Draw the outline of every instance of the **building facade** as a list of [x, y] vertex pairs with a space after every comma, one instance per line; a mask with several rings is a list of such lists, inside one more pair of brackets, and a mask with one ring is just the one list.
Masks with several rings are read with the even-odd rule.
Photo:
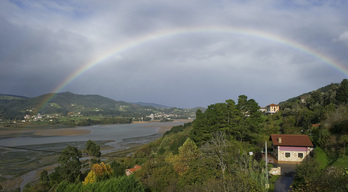
[[266, 107], [267, 109], [267, 111], [265, 112], [270, 113], [274, 113], [278, 111], [279, 111], [279, 105], [273, 104], [271, 104]]

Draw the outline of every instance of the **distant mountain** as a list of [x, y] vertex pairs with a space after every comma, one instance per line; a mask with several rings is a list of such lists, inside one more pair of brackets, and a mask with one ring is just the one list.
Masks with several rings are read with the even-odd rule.
[[74, 94], [70, 92], [64, 92], [55, 94], [52, 93], [46, 94], [36, 97], [29, 98], [25, 97], [4, 95], [0, 95], [0, 101], [3, 105], [6, 103], [5, 107], [10, 107], [14, 110], [21, 111], [29, 111], [27, 110], [35, 111], [43, 113], [61, 113], [65, 111], [70, 112], [102, 111], [103, 110], [114, 110], [126, 112], [127, 111], [135, 111], [144, 109], [144, 107], [139, 105], [134, 104], [121, 101], [115, 101], [115, 100], [98, 95], [82, 95]]
[[116, 101], [112, 99], [98, 95], [81, 95], [68, 92], [63, 92], [55, 94], [53, 93], [46, 94], [36, 97], [26, 97], [11, 95], [0, 94], [0, 119], [21, 119], [26, 114], [35, 114], [39, 113], [44, 114], [58, 114], [62, 115], [73, 114], [80, 114], [86, 116], [118, 116], [140, 118], [144, 118], [152, 114], [161, 113], [164, 117], [163, 113], [167, 114], [171, 114], [173, 118], [186, 118], [191, 117], [194, 115], [191, 111], [175, 108], [171, 108], [167, 106], [149, 103], [130, 103], [122, 101]]
[[0, 100], [12, 100], [25, 99], [29, 97], [15, 95], [9, 94], [0, 94]]
[[170, 108], [174, 108], [172, 107], [171, 107], [164, 105], [153, 103], [138, 102], [133, 103], [138, 105], [145, 106], [149, 106], [157, 108], [163, 108], [165, 109]]

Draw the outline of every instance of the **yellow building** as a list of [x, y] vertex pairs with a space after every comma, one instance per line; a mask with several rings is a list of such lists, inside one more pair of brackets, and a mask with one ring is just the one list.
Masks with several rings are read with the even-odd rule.
[[273, 104], [271, 104], [267, 106], [267, 111], [265, 112], [270, 113], [274, 113], [278, 111], [279, 111], [279, 105]]

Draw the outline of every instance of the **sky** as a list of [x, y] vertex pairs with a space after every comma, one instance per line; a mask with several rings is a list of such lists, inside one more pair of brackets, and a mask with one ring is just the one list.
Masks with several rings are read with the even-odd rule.
[[107, 0], [0, 0], [0, 93], [33, 97], [48, 93], [69, 91], [76, 94], [98, 94], [118, 101], [155, 103], [180, 108], [206, 107], [211, 104], [223, 102], [228, 99], [237, 100], [239, 95], [245, 95], [259, 103], [262, 108], [272, 103], [276, 104], [288, 99], [333, 83], [339, 83], [348, 76], [348, 1], [340, 0], [261, 0], [131, 0], [125, 1]]

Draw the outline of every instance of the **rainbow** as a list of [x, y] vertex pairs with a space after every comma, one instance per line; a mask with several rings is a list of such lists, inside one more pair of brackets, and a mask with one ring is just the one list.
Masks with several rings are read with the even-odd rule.
[[177, 28], [176, 29], [164, 30], [158, 31], [154, 33], [143, 35], [126, 42], [120, 44], [96, 56], [92, 59], [83, 65], [72, 73], [54, 89], [50, 92], [55, 94], [50, 94], [38, 105], [37, 112], [46, 104], [47, 104], [54, 95], [59, 92], [66, 86], [75, 79], [80, 76], [87, 71], [96, 66], [102, 63], [109, 58], [115, 55], [133, 48], [145, 43], [153, 41], [180, 35], [191, 34], [214, 33], [237, 35], [241, 35], [254, 38], [277, 43], [296, 50], [312, 57], [322, 62], [331, 66], [348, 77], [348, 68], [342, 64], [326, 55], [317, 51], [312, 48], [300, 43], [295, 41], [278, 35], [263, 31], [253, 29], [245, 28], [226, 27], [216, 26], [210, 26], [208, 27]]

